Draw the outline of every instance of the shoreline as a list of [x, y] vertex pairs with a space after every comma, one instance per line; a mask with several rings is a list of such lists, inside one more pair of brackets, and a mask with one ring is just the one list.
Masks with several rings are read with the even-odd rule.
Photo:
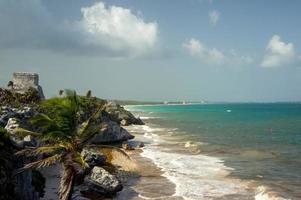
[[[169, 158], [165, 156], [173, 156], [174, 160], [181, 159], [195, 159], [196, 164], [190, 163], [196, 172], [203, 170], [202, 175], [192, 172], [190, 168], [185, 171], [178, 171], [179, 169], [175, 168], [173, 177], [166, 167], [159, 164], [156, 160], [159, 156], [155, 157], [149, 156], [158, 154], [158, 151], [152, 151], [151, 147], [154, 145], [154, 141], [148, 141], [150, 133], [148, 129], [157, 130], [146, 122], [146, 125], [140, 126], [130, 126], [126, 127], [130, 133], [136, 137], [130, 142], [142, 142], [146, 145], [141, 149], [129, 150], [125, 150], [137, 166], [135, 172], [126, 172], [125, 176], [120, 173], [124, 189], [112, 198], [105, 198], [108, 200], [134, 200], [157, 199], [175, 200], [194, 199], [199, 199], [201, 196], [185, 196], [193, 191], [199, 194], [204, 194], [200, 199], [220, 199], [227, 198], [265, 200], [285, 200], [266, 186], [259, 185], [252, 181], [245, 181], [229, 176], [232, 169], [223, 165], [223, 161], [217, 158], [200, 154], [192, 155], [184, 153], [180, 153], [178, 149], [173, 149], [174, 153], [168, 152], [160, 152], [164, 160]], [[52, 200], [57, 199], [57, 193], [60, 177], [57, 173], [57, 166], [52, 169], [46, 169], [43, 173], [47, 178], [44, 200]], [[191, 173], [198, 179], [198, 185], [193, 184], [185, 185], [189, 180]], [[183, 173], [183, 176], [177, 177], [177, 173]], [[208, 191], [205, 187], [213, 187]], [[158, 134], [152, 134], [157, 138]], [[218, 186], [214, 186], [217, 180]], [[203, 159], [201, 162], [196, 159]]]
[[[161, 168], [156, 165], [151, 159], [143, 156], [142, 154], [144, 150], [143, 149], [128, 150], [126, 151], [136, 164], [137, 168], [136, 175], [132, 175], [128, 176], [124, 183], [124, 189], [118, 193], [116, 197], [112, 198], [115, 200], [122, 200], [129, 199], [136, 200], [155, 199], [178, 200], [183, 200], [183, 197], [174, 196], [176, 192], [176, 185], [170, 181], [167, 177], [163, 176], [163, 172]], [[143, 132], [133, 132], [129, 130], [135, 137], [134, 141], [141, 142], [145, 142], [145, 139], [143, 139]], [[144, 145], [150, 145], [149, 143]]]
[[[173, 188], [165, 188], [165, 193], [168, 189], [168, 196], [159, 196], [163, 194], [155, 196], [144, 196], [145, 198], [138, 194], [132, 198], [116, 198], [116, 200], [131, 199], [137, 200], [150, 199], [213, 199], [217, 200], [224, 199], [241, 199], [270, 200], [286, 200], [268, 187], [263, 185], [258, 185], [255, 180], [244, 180], [230, 176], [233, 169], [224, 165], [224, 161], [219, 158], [200, 154], [190, 154], [180, 149], [181, 142], [171, 149], [166, 149], [170, 147], [170, 144], [156, 144], [152, 143], [147, 143], [145, 147], [138, 152], [135, 149], [130, 155], [135, 157], [139, 164], [140, 168], [145, 168], [141, 175], [143, 177], [143, 173], [148, 172], [152, 168], [156, 169], [159, 173], [155, 173], [155, 177], [166, 181]], [[166, 142], [164, 136], [150, 132], [159, 128], [155, 127], [151, 127], [152, 124], [146, 122], [145, 126], [140, 128], [146, 130], [144, 131], [134, 133], [130, 130], [129, 130], [135, 137], [134, 141], [144, 141], [141, 138], [155, 137], [155, 140]], [[138, 181], [131, 185], [125, 186], [133, 189], [138, 193], [143, 193], [143, 184]], [[164, 159], [168, 164], [168, 162], [180, 164], [178, 167], [173, 165], [164, 164]], [[148, 189], [154, 190], [155, 187], [152, 188], [152, 183], [146, 178], [150, 186]], [[121, 191], [119, 195], [120, 196], [124, 195], [123, 191]], [[191, 161], [187, 166], [187, 159]], [[183, 169], [183, 164], [183, 160], [185, 163]], [[166, 130], [162, 129], [164, 133]]]

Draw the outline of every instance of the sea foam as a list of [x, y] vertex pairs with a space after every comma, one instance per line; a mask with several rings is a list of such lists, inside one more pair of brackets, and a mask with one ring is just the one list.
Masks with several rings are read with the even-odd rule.
[[233, 169], [225, 166], [223, 161], [219, 158], [203, 155], [194, 155], [166, 152], [165, 152], [161, 145], [159, 147], [157, 143], [164, 143], [164, 140], [158, 138], [158, 134], [153, 133], [159, 130], [148, 127], [147, 125], [142, 128], [145, 132], [144, 137], [153, 139], [151, 144], [146, 146], [141, 154], [144, 157], [151, 159], [158, 167], [162, 169], [164, 176], [176, 185], [176, 191], [174, 196], [180, 196], [186, 199], [192, 200], [193, 199], [210, 199], [226, 195], [246, 193], [247, 186], [237, 180], [234, 180], [226, 177]]
[[266, 187], [264, 186], [258, 186], [256, 189], [256, 191], [255, 200], [289, 200], [291, 199], [287, 199], [279, 196], [276, 192], [272, 191], [268, 191], [270, 190]]

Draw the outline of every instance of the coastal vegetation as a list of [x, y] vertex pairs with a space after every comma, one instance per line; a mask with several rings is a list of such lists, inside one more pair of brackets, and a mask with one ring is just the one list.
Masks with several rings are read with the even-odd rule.
[[[67, 90], [60, 92], [60, 96], [45, 100], [40, 99], [35, 90], [29, 90], [23, 94], [16, 93], [10, 90], [1, 89], [1, 108], [0, 112], [1, 128], [1, 138], [0, 149], [10, 155], [0, 158], [7, 160], [1, 166], [1, 173], [5, 173], [13, 170], [15, 174], [8, 174], [4, 177], [11, 178], [18, 177], [24, 173], [30, 172], [30, 181], [33, 186], [36, 196], [43, 196], [44, 192], [45, 179], [36, 169], [59, 164], [62, 171], [61, 179], [59, 188], [59, 199], [63, 200], [67, 200], [71, 199], [74, 188], [82, 194], [98, 193], [102, 196], [110, 196], [121, 190], [122, 186], [119, 180], [109, 174], [106, 170], [114, 174], [117, 172], [120, 166], [115, 166], [111, 163], [114, 157], [121, 159], [123, 163], [131, 162], [130, 157], [122, 150], [117, 142], [121, 142], [134, 137], [119, 125], [128, 125], [132, 123], [143, 124], [141, 120], [136, 118], [129, 112], [125, 110], [120, 106], [92, 96], [91, 90], [87, 92], [86, 96], [78, 96], [75, 91]], [[17, 186], [7, 180], [3, 181], [8, 183], [3, 194], [16, 196], [21, 195], [23, 191], [16, 191]], [[21, 164], [13, 166], [12, 162], [7, 162], [10, 159], [22, 160]], [[105, 186], [109, 183], [101, 182], [106, 179], [102, 176], [107, 176], [111, 180], [110, 187]], [[10, 199], [10, 197], [2, 196], [0, 199]], [[39, 199], [37, 198], [29, 197], [26, 199]], [[13, 191], [8, 193], [9, 189]]]

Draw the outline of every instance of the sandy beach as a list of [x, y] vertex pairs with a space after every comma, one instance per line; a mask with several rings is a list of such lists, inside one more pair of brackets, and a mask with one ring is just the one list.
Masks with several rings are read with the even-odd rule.
[[[122, 181], [124, 187], [122, 191], [118, 193], [115, 197], [105, 199], [123, 200], [127, 200], [132, 199], [132, 200], [155, 199], [180, 200], [183, 198], [174, 196], [173, 195], [175, 192], [175, 185], [166, 178], [162, 176], [163, 172], [149, 159], [141, 156], [143, 149], [136, 149], [134, 150], [127, 150], [126, 152], [131, 158], [137, 167], [136, 171], [133, 173], [127, 173], [125, 177]], [[58, 190], [60, 179], [60, 169], [59, 165], [55, 165], [41, 170], [41, 172], [45, 177], [46, 179], [45, 194], [42, 200], [54, 200], [58, 199]], [[134, 141], [140, 142], [142, 134], [138, 133], [132, 133], [135, 137]]]

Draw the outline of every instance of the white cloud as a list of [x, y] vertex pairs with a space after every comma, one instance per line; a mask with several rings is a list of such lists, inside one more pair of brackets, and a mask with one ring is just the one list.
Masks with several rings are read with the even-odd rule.
[[131, 10], [121, 7], [115, 6], [111, 6], [107, 7], [104, 3], [100, 2], [88, 7], [82, 8], [81, 10], [83, 17], [79, 23], [83, 31], [86, 35], [86, 43], [94, 45], [100, 45], [105, 47], [113, 51], [127, 52], [134, 55], [140, 55], [146, 53], [154, 48], [157, 41], [158, 33], [157, 22], [151, 22], [147, 23], [138, 15], [133, 14]]
[[133, 57], [138, 56], [153, 55], [157, 53], [158, 27], [157, 22], [145, 22], [141, 12], [134, 13], [129, 9], [112, 5], [108, 6], [101, 2], [95, 4], [88, 7], [82, 8], [78, 7], [78, 10], [73, 10], [71, 16], [81, 14], [80, 20], [65, 19], [53, 16], [56, 14], [49, 11], [42, 0], [29, 0], [25, 1], [11, 0], [0, 0], [0, 49], [18, 48], [33, 49], [43, 49], [58, 52], [63, 52], [68, 54], [101, 56], [102, 57]]
[[223, 64], [240, 65], [249, 64], [253, 62], [253, 58], [249, 56], [243, 56], [238, 54], [233, 50], [232, 50], [228, 53], [222, 52], [222, 51], [215, 48], [209, 48], [207, 47], [198, 40], [193, 38], [191, 38], [191, 39], [183, 43], [183, 48], [188, 51], [190, 55], [194, 57], [199, 58], [201, 62], [211, 65], [219, 65]]
[[209, 19], [211, 24], [215, 26], [219, 20], [220, 19], [220, 15], [219, 12], [218, 12], [215, 10], [211, 11], [209, 13]]
[[294, 45], [291, 43], [287, 43], [287, 44], [282, 41], [281, 40], [280, 36], [276, 35], [274, 35], [270, 40], [266, 48], [266, 53], [261, 64], [262, 67], [276, 67], [282, 65], [287, 64], [293, 60], [295, 56]]
[[199, 40], [192, 38], [191, 39], [183, 44], [183, 47], [187, 50], [189, 51], [190, 55], [196, 57], [200, 58], [203, 62], [210, 64], [220, 64], [224, 61], [225, 57], [223, 53], [215, 48], [210, 49], [210, 48], [205, 47]]

